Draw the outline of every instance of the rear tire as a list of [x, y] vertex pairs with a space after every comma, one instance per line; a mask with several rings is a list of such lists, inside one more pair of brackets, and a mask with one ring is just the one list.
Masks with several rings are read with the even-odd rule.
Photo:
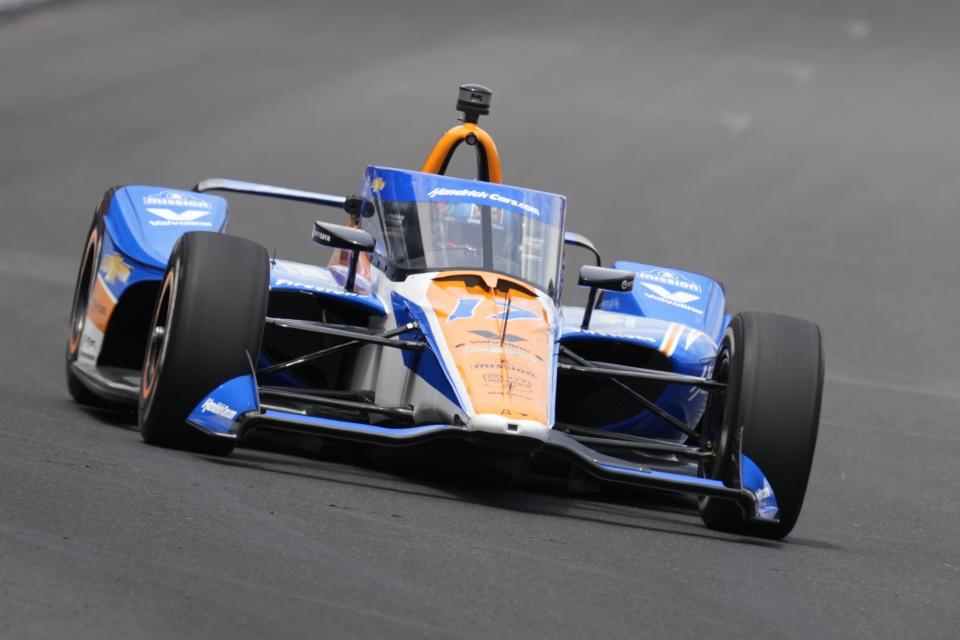
[[234, 448], [234, 441], [207, 435], [185, 422], [186, 418], [199, 402], [219, 385], [235, 377], [250, 373], [250, 357], [255, 362], [260, 351], [269, 287], [269, 260], [266, 250], [259, 244], [237, 237], [207, 232], [191, 232], [183, 235], [174, 247], [155, 307], [144, 363], [139, 406], [140, 431], [145, 442], [155, 445], [226, 455]]
[[824, 372], [820, 328], [811, 322], [771, 313], [747, 312], [734, 317], [724, 336], [717, 362], [716, 378], [726, 380], [727, 388], [707, 413], [714, 413], [715, 432], [707, 435], [717, 442], [717, 460], [703, 471], [705, 476], [723, 480], [729, 486], [739, 486], [739, 453], [743, 453], [756, 463], [771, 485], [779, 507], [779, 523], [775, 525], [747, 520], [738, 506], [728, 501], [706, 498], [700, 502], [702, 520], [710, 528], [728, 532], [775, 539], [783, 538], [793, 529], [802, 508], [817, 439]]

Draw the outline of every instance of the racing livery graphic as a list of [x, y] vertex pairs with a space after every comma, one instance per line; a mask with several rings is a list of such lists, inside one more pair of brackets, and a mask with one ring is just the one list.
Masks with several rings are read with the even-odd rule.
[[[780, 539], [791, 531], [801, 511], [817, 437], [823, 370], [820, 329], [811, 322], [769, 313], [728, 313], [723, 287], [714, 279], [684, 270], [621, 260], [606, 268], [593, 242], [567, 229], [566, 199], [562, 195], [505, 185], [496, 145], [477, 121], [490, 110], [491, 92], [480, 85], [463, 85], [456, 105], [463, 122], [442, 136], [419, 171], [368, 165], [358, 194], [346, 197], [226, 179], [203, 180], [191, 190], [135, 185], [110, 188], [99, 203], [83, 247], [68, 329], [66, 371], [69, 392], [80, 402], [136, 406], [142, 436], [147, 443], [225, 455], [253, 431], [281, 431], [381, 445], [467, 442], [490, 456], [518, 461], [531, 473], [589, 473], [599, 481], [695, 496], [706, 526], [736, 533]], [[272, 259], [261, 245], [226, 233], [228, 205], [215, 191], [244, 193], [338, 209], [348, 217], [345, 225], [317, 220], [311, 239], [335, 251], [326, 267]], [[450, 158], [462, 142], [476, 150], [478, 174], [474, 180], [444, 176]], [[563, 272], [564, 249], [574, 246], [590, 251], [596, 260], [573, 275]], [[585, 307], [562, 305], [561, 291], [575, 283], [589, 290]]]

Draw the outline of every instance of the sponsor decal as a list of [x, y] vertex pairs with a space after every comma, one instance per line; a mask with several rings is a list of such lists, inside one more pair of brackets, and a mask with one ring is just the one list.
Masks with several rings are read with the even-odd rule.
[[476, 310], [482, 299], [478, 297], [471, 297], [469, 298], [461, 298], [457, 300], [457, 304], [452, 313], [447, 317], [446, 322], [449, 323], [458, 320], [472, 318]]
[[378, 177], [372, 181], [371, 186], [371, 190], [375, 193], [382, 191], [385, 186], [385, 182], [382, 178]]
[[146, 196], [142, 199], [145, 206], [156, 206], [167, 207], [171, 206], [188, 208], [193, 209], [205, 209], [209, 210], [213, 208], [211, 203], [205, 200], [193, 197], [189, 195], [174, 191], [165, 191]]
[[100, 272], [107, 284], [113, 284], [117, 282], [124, 283], [128, 281], [132, 271], [132, 268], [124, 262], [121, 256], [117, 254], [111, 254], [103, 258], [101, 263]]
[[319, 285], [286, 279], [277, 279], [273, 285], [275, 287], [285, 287], [321, 293], [327, 293], [344, 296], [364, 297], [354, 292], [350, 292], [340, 289], [336, 289]]
[[647, 281], [666, 285], [698, 293], [702, 293], [701, 286], [691, 279], [679, 273], [666, 269], [656, 268], [636, 273], [637, 277]]
[[529, 376], [535, 376], [536, 374], [534, 370], [526, 368], [514, 363], [508, 363], [505, 365], [501, 360], [490, 360], [488, 361], [477, 362], [471, 365], [471, 369], [501, 369], [505, 367], [511, 371], [520, 372]]
[[217, 401], [212, 398], [207, 398], [201, 407], [202, 412], [210, 413], [227, 419], [232, 420], [237, 416], [237, 411], [230, 408], [227, 404]]
[[505, 302], [498, 300], [494, 303], [504, 311], [488, 316], [488, 319], [494, 319], [500, 321], [506, 320], [509, 314], [509, 320], [518, 320], [533, 319], [538, 320], [542, 317], [537, 313], [528, 309], [524, 308], [513, 302], [509, 305]]
[[687, 291], [671, 291], [660, 285], [644, 282], [639, 283], [658, 296], [679, 304], [684, 305], [700, 299], [700, 296], [691, 293]]
[[148, 221], [151, 226], [158, 227], [180, 226], [199, 227], [212, 227], [213, 223], [200, 219], [212, 213], [213, 205], [209, 201], [176, 191], [164, 191], [145, 196], [142, 201], [147, 211], [157, 218]]
[[276, 274], [281, 274], [325, 281], [333, 284], [335, 281], [329, 270], [321, 267], [305, 264], [278, 261], [274, 263], [273, 272]]
[[685, 303], [680, 303], [665, 297], [646, 292], [644, 292], [644, 298], [671, 305], [702, 316], [704, 312], [702, 310]]
[[212, 222], [200, 220], [200, 218], [207, 216], [211, 212], [197, 209], [187, 209], [179, 213], [172, 210], [164, 208], [148, 207], [147, 211], [161, 220], [148, 220], [149, 224], [156, 227], [173, 226], [213, 227]]
[[533, 384], [530, 380], [519, 378], [511, 378], [509, 375], [505, 376], [501, 373], [497, 372], [491, 372], [482, 374], [483, 383], [492, 386], [499, 386], [506, 385], [512, 387], [518, 387], [525, 391], [532, 389]]
[[501, 354], [504, 356], [515, 356], [536, 364], [543, 360], [540, 356], [534, 354], [530, 354], [528, 350], [516, 348], [512, 345], [505, 345], [502, 348], [498, 346], [490, 347], [480, 347], [478, 346], [464, 347], [462, 352], [466, 354], [471, 353], [482, 353]]
[[[527, 339], [511, 334], [506, 334], [502, 346], [500, 340], [500, 334], [496, 332], [495, 337], [489, 339], [471, 340], [468, 347], [464, 342], [455, 346], [455, 349], [464, 349], [470, 352], [480, 352], [485, 351], [490, 353], [517, 354], [526, 354], [528, 361], [531, 356], [537, 360], [542, 362], [543, 358], [532, 350], [518, 343], [523, 342], [527, 342]], [[493, 347], [489, 347], [484, 348], [483, 345], [494, 345]]]
[[470, 333], [477, 335], [489, 341], [498, 341], [502, 338], [504, 342], [509, 342], [509, 343], [525, 341], [525, 338], [514, 334], [506, 333], [502, 335], [489, 330], [479, 329], [474, 330], [470, 330]]
[[[673, 306], [703, 316], [703, 311], [689, 304], [700, 299], [702, 291], [700, 285], [691, 279], [677, 272], [658, 268], [636, 273], [640, 283], [647, 291], [642, 292], [645, 298]], [[667, 286], [679, 289], [679, 291], [669, 290]]]
[[103, 333], [95, 326], [90, 322], [85, 322], [78, 347], [78, 362], [83, 364], [94, 365], [101, 350], [103, 338]]
[[507, 205], [521, 210], [539, 217], [541, 215], [539, 209], [527, 203], [510, 198], [497, 193], [491, 193], [486, 191], [473, 189], [454, 189], [437, 187], [428, 192], [427, 196], [432, 199], [440, 197], [462, 197], [479, 199], [494, 203]]
[[85, 333], [81, 339], [81, 344], [79, 352], [82, 357], [89, 359], [95, 359], [99, 353], [100, 349], [100, 341], [95, 337]]

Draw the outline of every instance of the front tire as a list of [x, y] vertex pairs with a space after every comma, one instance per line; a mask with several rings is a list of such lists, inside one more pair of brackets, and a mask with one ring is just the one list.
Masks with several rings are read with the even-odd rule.
[[67, 389], [73, 399], [78, 403], [96, 407], [108, 407], [113, 406], [110, 402], [98, 396], [85, 386], [73, 371], [72, 366], [79, 356], [86, 322], [90, 322], [88, 315], [88, 309], [94, 290], [100, 258], [104, 228], [102, 217], [97, 213], [95, 217], [85, 242], [72, 300], [68, 330], [65, 366]]
[[156, 445], [226, 455], [234, 448], [234, 440], [223, 440], [204, 434], [185, 422], [188, 415], [205, 396], [222, 383], [250, 372], [250, 357], [255, 361], [260, 351], [269, 287], [269, 260], [266, 250], [258, 244], [237, 237], [207, 232], [191, 232], [183, 235], [174, 247], [155, 307], [144, 363], [139, 404], [140, 431], [145, 442]]
[[722, 400], [713, 404], [715, 431], [710, 435], [716, 442], [717, 459], [703, 474], [722, 481], [729, 486], [739, 486], [739, 457], [741, 452], [755, 462], [770, 483], [779, 507], [777, 525], [748, 520], [736, 505], [728, 501], [706, 498], [701, 500], [701, 516], [707, 527], [728, 532], [777, 539], [787, 536], [796, 524], [803, 504], [817, 439], [824, 373], [820, 327], [811, 322], [771, 313], [747, 312], [734, 317], [724, 336], [717, 362], [716, 376], [727, 383]]

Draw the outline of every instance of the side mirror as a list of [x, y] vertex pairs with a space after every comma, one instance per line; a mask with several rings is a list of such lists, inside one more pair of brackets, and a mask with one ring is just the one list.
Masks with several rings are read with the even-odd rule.
[[569, 231], [564, 232], [564, 244], [568, 244], [573, 246], [577, 246], [588, 250], [596, 257], [596, 266], [599, 267], [602, 263], [601, 255], [593, 243], [587, 237], [575, 232]]
[[315, 221], [312, 236], [313, 241], [321, 245], [351, 252], [347, 279], [345, 289], [352, 292], [354, 289], [359, 253], [372, 251], [375, 246], [375, 239], [367, 232], [360, 229], [319, 221]]
[[591, 288], [581, 324], [581, 330], [588, 329], [593, 310], [596, 304], [597, 291], [601, 290], [621, 292], [627, 292], [632, 290], [636, 274], [632, 271], [587, 265], [583, 265], [580, 270], [578, 285]]

